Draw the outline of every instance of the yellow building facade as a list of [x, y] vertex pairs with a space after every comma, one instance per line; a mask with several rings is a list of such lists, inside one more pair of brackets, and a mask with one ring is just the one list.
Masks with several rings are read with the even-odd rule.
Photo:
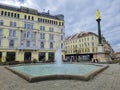
[[64, 34], [64, 16], [62, 15], [50, 15], [49, 11], [47, 12], [37, 12], [39, 11], [31, 8], [23, 7], [16, 7], [0, 4], [0, 60], [1, 58], [2, 62], [11, 61], [20, 61], [36, 59], [36, 60], [41, 61], [54, 60], [55, 56], [55, 53], [58, 48], [61, 48], [62, 50], [62, 54], [64, 60]]

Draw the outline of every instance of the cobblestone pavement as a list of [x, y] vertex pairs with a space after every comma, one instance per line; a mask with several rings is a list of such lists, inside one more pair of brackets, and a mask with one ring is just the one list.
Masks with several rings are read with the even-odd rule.
[[6, 69], [2, 66], [0, 66], [0, 90], [120, 90], [120, 65], [118, 64], [112, 64], [108, 65], [111, 66], [104, 71], [99, 74], [92, 79], [88, 81], [69, 80], [51, 80], [38, 82], [34, 83], [30, 83], [16, 75]]

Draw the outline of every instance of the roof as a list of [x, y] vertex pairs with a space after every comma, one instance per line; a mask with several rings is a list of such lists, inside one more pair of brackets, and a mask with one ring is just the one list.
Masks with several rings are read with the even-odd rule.
[[[1, 4], [0, 2], [0, 8], [11, 10], [19, 12], [22, 12], [31, 14], [45, 17], [50, 18], [61, 20], [64, 20], [64, 15], [60, 14], [61, 15], [52, 15], [48, 12], [38, 12], [38, 10], [26, 7], [20, 6], [22, 7], [17, 7], [5, 4]], [[33, 12], [29, 11], [32, 10]], [[36, 13], [33, 13], [34, 11]], [[23, 9], [25, 10], [22, 10]]]
[[81, 33], [77, 33], [67, 37], [66, 40], [70, 40], [79, 38], [84, 37], [90, 35], [94, 35], [98, 37], [98, 35], [92, 32], [85, 32], [87, 33], [83, 32], [79, 32]]

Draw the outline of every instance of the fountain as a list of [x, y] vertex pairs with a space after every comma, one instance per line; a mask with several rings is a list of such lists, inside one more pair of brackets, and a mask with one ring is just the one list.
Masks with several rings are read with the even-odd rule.
[[89, 65], [79, 64], [63, 64], [62, 61], [62, 56], [61, 49], [58, 43], [57, 44], [57, 49], [55, 53], [55, 64], [42, 64], [32, 65], [34, 64], [30, 65], [22, 65], [10, 67], [4, 67], [11, 71], [23, 78], [30, 82], [34, 82], [38, 81], [47, 80], [62, 79], [66, 79], [70, 80], [68, 79], [84, 80], [88, 80], [92, 77], [95, 76], [95, 75], [103, 70], [109, 66], [105, 65], [93, 65], [87, 64]]
[[[108, 67], [107, 65], [93, 65], [87, 64], [89, 65], [85, 64], [87, 65], [81, 64], [64, 64], [62, 63], [62, 59], [61, 48], [58, 47], [55, 53], [55, 64], [42, 64], [32, 65], [34, 64], [30, 65], [21, 65], [9, 67], [4, 67], [11, 71], [23, 78], [30, 82], [34, 82], [39, 81], [46, 80], [63, 79], [63, 80], [66, 79], [84, 80], [88, 80], [92, 77], [95, 76], [95, 75]], [[57, 46], [59, 46], [58, 44]]]
[[55, 64], [59, 66], [60, 66], [64, 63], [62, 63], [62, 58], [61, 49], [59, 48], [55, 53]]

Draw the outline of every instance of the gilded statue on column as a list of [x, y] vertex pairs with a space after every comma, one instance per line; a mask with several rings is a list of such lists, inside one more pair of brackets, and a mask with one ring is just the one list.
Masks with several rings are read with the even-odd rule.
[[100, 11], [98, 9], [96, 12], [96, 20], [100, 19], [101, 18], [100, 13]]

